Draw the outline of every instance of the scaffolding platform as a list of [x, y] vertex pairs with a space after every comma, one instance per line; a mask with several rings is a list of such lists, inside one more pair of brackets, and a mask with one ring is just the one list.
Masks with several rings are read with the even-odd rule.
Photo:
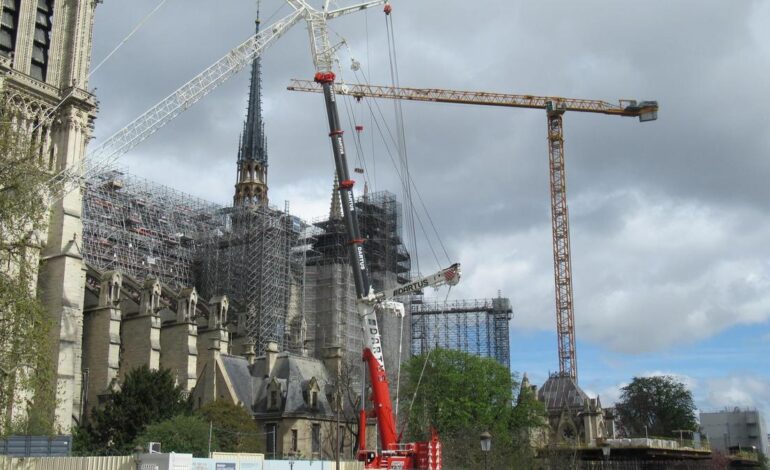
[[173, 189], [130, 174], [126, 171], [115, 170], [93, 176], [86, 181], [83, 196], [83, 237], [81, 251], [86, 262], [101, 271], [118, 270], [137, 279], [152, 277], [173, 288], [182, 288], [195, 286], [195, 266], [200, 234], [218, 230], [220, 222], [213, 215], [222, 207]]
[[497, 298], [443, 301], [426, 301], [418, 297], [411, 303], [412, 351], [414, 355], [420, 355], [436, 348], [459, 350], [475, 355], [494, 359], [505, 366], [510, 367], [509, 323], [513, 314], [510, 299], [499, 296]]

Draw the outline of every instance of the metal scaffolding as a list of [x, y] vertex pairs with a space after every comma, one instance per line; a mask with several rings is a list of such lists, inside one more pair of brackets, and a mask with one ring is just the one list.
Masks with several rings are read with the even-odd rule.
[[402, 210], [401, 203], [397, 201], [395, 194], [385, 191], [381, 191], [364, 195], [358, 198], [356, 202], [359, 216], [359, 222], [362, 234], [366, 241], [364, 246], [371, 273], [372, 286], [378, 291], [408, 282], [410, 278], [411, 259], [402, 239]]
[[[356, 310], [356, 295], [349, 263], [345, 231], [342, 219], [332, 217], [326, 220], [315, 222], [313, 252], [307, 257], [307, 285], [305, 301], [305, 309], [308, 327], [308, 345], [313, 354], [320, 358], [325, 347], [334, 345], [342, 347], [344, 354], [351, 364], [359, 364], [363, 342], [361, 321]], [[359, 197], [356, 202], [362, 235], [365, 240], [364, 249], [370, 269], [372, 286], [377, 290], [409, 281], [410, 258], [401, 238], [401, 205], [394, 194], [383, 191]], [[398, 346], [401, 339], [400, 322], [394, 318], [378, 318], [385, 354], [386, 367], [392, 368], [396, 366]], [[409, 322], [407, 317], [403, 334], [404, 348], [402, 360], [409, 358]]]
[[197, 285], [202, 295], [207, 296], [225, 294], [240, 305], [241, 315], [236, 320], [238, 333], [253, 339], [258, 351], [263, 351], [268, 342], [276, 341], [281, 349], [296, 349], [302, 347], [303, 339], [294, 337], [303, 334], [302, 296], [304, 291], [304, 269], [306, 252], [302, 247], [308, 243], [303, 236], [305, 224], [298, 218], [290, 215], [288, 207], [282, 211], [272, 207], [253, 206], [222, 209], [216, 214], [221, 223], [211, 231], [201, 236], [199, 279]]
[[110, 171], [95, 175], [86, 180], [83, 198], [83, 237], [81, 251], [86, 262], [100, 270], [118, 270], [137, 279], [156, 276], [162, 283], [175, 288], [192, 287], [195, 283], [195, 258], [199, 246], [198, 235], [216, 230], [220, 222], [213, 215], [220, 206], [132, 175], [124, 171]]
[[412, 327], [412, 352], [417, 356], [435, 348], [441, 348], [459, 350], [483, 357], [492, 358], [510, 368], [509, 349], [509, 322], [513, 316], [510, 300], [499, 296], [497, 298], [483, 299], [423, 302], [418, 297], [411, 303]]
[[121, 171], [111, 171], [88, 178], [84, 190], [82, 251], [85, 261], [100, 270], [118, 270], [137, 279], [155, 277], [168, 286], [179, 288], [195, 286], [205, 298], [225, 294], [237, 307], [238, 315], [232, 319], [237, 334], [253, 340], [262, 351], [268, 341], [277, 341], [282, 348], [299, 353], [304, 346], [307, 327], [303, 313], [304, 282], [306, 258], [312, 243], [307, 237], [307, 224], [289, 214], [288, 207], [282, 211], [271, 207], [225, 208]]

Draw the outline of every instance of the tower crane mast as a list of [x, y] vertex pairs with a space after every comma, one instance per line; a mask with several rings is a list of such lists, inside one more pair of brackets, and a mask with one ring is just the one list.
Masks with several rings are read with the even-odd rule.
[[[551, 211], [558, 350], [560, 374], [577, 379], [571, 257], [564, 152], [563, 115], [566, 111], [596, 113], [618, 116], [638, 117], [641, 122], [657, 120], [658, 102], [652, 101], [620, 100], [616, 105], [607, 101], [517, 94], [511, 94], [426, 88], [412, 88], [359, 84], [338, 84], [335, 88], [336, 93], [361, 99], [365, 97], [419, 101], [537, 109], [546, 110], [548, 130], [547, 134], [549, 153]], [[301, 80], [293, 80], [287, 89], [295, 91], [320, 92], [319, 84]]]

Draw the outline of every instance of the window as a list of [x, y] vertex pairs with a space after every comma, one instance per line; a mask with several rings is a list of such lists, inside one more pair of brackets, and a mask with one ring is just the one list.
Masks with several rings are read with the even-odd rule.
[[281, 385], [274, 379], [267, 385], [267, 409], [271, 411], [281, 410], [281, 401], [282, 397], [281, 390]]
[[19, 14], [20, 0], [2, 0], [1, 4], [0, 25], [0, 55], [10, 58], [15, 48]]
[[277, 440], [277, 423], [267, 423], [265, 429], [266, 427], [266, 447], [265, 445], [267, 455], [271, 457], [271, 458], [275, 458], [276, 454]]
[[50, 39], [52, 28], [51, 20], [53, 13], [53, 0], [37, 0], [37, 12], [36, 16], [32, 55], [32, 60], [30, 72], [31, 76], [41, 81], [45, 81], [47, 73]]
[[321, 429], [320, 424], [316, 423], [312, 423], [312, 452], [315, 454], [320, 454], [321, 450], [321, 439], [320, 437], [321, 433]]
[[314, 390], [310, 392], [310, 400], [309, 404], [312, 409], [316, 409], [318, 406], [318, 392]]
[[292, 429], [291, 432], [291, 449], [294, 453], [298, 451], [298, 433], [297, 429]]

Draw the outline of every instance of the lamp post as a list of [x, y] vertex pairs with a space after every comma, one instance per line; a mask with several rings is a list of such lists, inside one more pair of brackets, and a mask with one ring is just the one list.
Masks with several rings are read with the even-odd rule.
[[489, 470], [488, 469], [488, 454], [491, 449], [491, 443], [492, 437], [489, 432], [486, 431], [480, 434], [480, 441], [481, 449], [484, 455], [485, 465], [485, 469]]
[[603, 457], [605, 461], [609, 460], [610, 455], [611, 451], [611, 447], [610, 444], [605, 442], [602, 446], [601, 448]]

